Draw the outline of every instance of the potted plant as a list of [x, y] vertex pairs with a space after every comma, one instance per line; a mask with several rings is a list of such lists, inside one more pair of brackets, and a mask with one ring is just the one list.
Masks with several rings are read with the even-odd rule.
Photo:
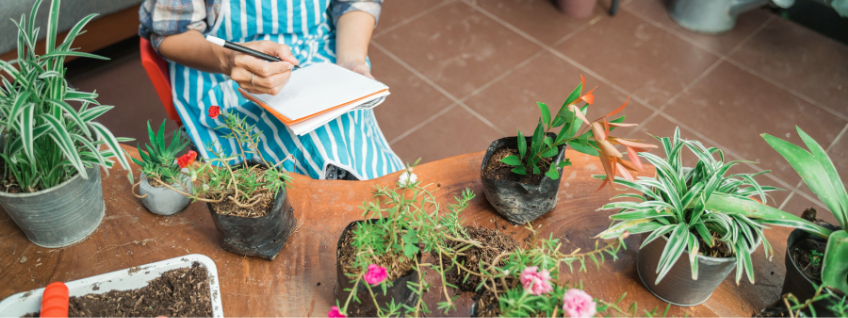
[[[751, 254], [762, 241], [767, 258], [772, 251], [762, 232], [765, 224], [800, 221], [798, 217], [782, 212], [765, 214], [751, 212], [747, 205], [760, 204], [750, 197], [757, 196], [766, 204], [766, 193], [777, 188], [759, 185], [753, 177], [767, 172], [727, 175], [727, 171], [741, 161], [724, 162], [723, 152], [715, 148], [707, 148], [697, 141], [681, 140], [677, 128], [673, 138], [657, 138], [663, 146], [666, 159], [647, 153], [639, 154], [656, 167], [657, 176], [653, 178], [640, 177], [636, 182], [617, 178], [614, 183], [639, 191], [642, 195], [624, 194], [613, 197], [629, 199], [604, 205], [603, 209], [619, 210], [609, 218], [617, 222], [600, 234], [600, 238], [612, 238], [622, 235], [643, 234], [637, 261], [637, 270], [644, 285], [661, 300], [680, 306], [694, 306], [707, 300], [713, 291], [735, 267], [737, 285], [745, 273], [752, 284], [755, 280]], [[681, 158], [684, 145], [697, 156], [698, 161], [693, 168], [684, 167]]]
[[[34, 244], [50, 248], [63, 247], [83, 240], [97, 228], [105, 213], [100, 174], [100, 166], [107, 169], [113, 166], [111, 159], [117, 160], [123, 168], [129, 170], [129, 164], [118, 142], [133, 140], [115, 137], [107, 128], [95, 120], [113, 107], [98, 105], [96, 93], [79, 91], [70, 87], [65, 79], [64, 58], [72, 56], [106, 59], [99, 56], [76, 51], [70, 46], [85, 25], [97, 15], [93, 13], [82, 19], [69, 31], [63, 42], [57, 45], [57, 30], [60, 0], [52, 0], [46, 30], [46, 48], [43, 55], [38, 55], [35, 50], [38, 32], [33, 23], [42, 0], [37, 0], [33, 6], [28, 18], [24, 15], [15, 23], [18, 28], [18, 59], [8, 62], [0, 60], [0, 68], [9, 75], [0, 89], [0, 126], [3, 130], [2, 167], [2, 183], [0, 187], [0, 204]], [[82, 106], [76, 110], [69, 101], [81, 102]]]
[[[456, 203], [443, 206], [437, 203], [429, 185], [423, 186], [409, 166], [401, 175], [396, 188], [375, 186], [373, 201], [364, 203], [362, 207], [364, 220], [351, 222], [341, 234], [337, 248], [337, 286], [334, 291], [337, 303], [327, 315], [331, 317], [360, 316], [418, 316], [431, 311], [422, 300], [422, 294], [433, 286], [423, 279], [427, 267], [433, 270], [443, 283], [440, 292], [444, 293], [445, 301], [438, 303], [438, 308], [446, 313], [456, 308], [454, 301], [457, 296], [449, 294], [448, 289], [457, 287], [446, 282], [446, 272], [457, 262], [446, 261], [456, 259], [459, 254], [473, 246], [481, 247], [480, 242], [471, 240], [461, 225], [460, 214], [475, 196], [468, 188], [456, 199]], [[422, 264], [422, 254], [429, 254], [440, 262]]]
[[[581, 82], [568, 97], [561, 108], [553, 116], [545, 103], [537, 102], [542, 115], [531, 138], [525, 137], [519, 130], [516, 137], [507, 137], [494, 141], [488, 148], [481, 165], [481, 175], [484, 195], [498, 213], [514, 224], [522, 224], [529, 222], [550, 211], [555, 207], [560, 184], [558, 180], [564, 167], [572, 164], [565, 157], [566, 144], [580, 152], [599, 157], [605, 171], [609, 178], [602, 183], [601, 187], [610, 182], [615, 174], [619, 173], [629, 180], [634, 180], [630, 171], [638, 171], [643, 168], [636, 154], [657, 146], [616, 137], [608, 134], [617, 127], [633, 127], [637, 124], [624, 124], [624, 115], [614, 119], [608, 119], [624, 109], [627, 102], [617, 109], [592, 122], [586, 119], [587, 106], [594, 102], [593, 90], [583, 95], [585, 81], [581, 75]], [[622, 145], [627, 149], [627, 153], [632, 162], [623, 159], [623, 153], [616, 149], [613, 145]], [[555, 128], [559, 128], [558, 135], [552, 132]], [[582, 107], [577, 107], [580, 102], [586, 102]]]
[[[848, 193], [833, 164], [822, 147], [811, 137], [798, 127], [797, 132], [809, 150], [807, 150], [779, 138], [766, 134], [761, 135], [799, 174], [805, 183], [829, 209], [839, 223], [835, 226], [816, 220], [815, 209], [804, 214], [805, 219], [798, 219], [791, 222], [779, 220], [770, 224], [797, 228], [788, 237], [785, 259], [786, 271], [782, 294], [790, 293], [802, 302], [808, 301], [813, 302], [808, 311], [821, 316], [833, 316], [837, 314], [830, 308], [848, 293], [848, 233], [845, 228], [848, 224]], [[765, 205], [748, 204], [744, 207], [758, 213], [787, 213]], [[828, 287], [820, 290], [816, 285]]]
[[[193, 186], [190, 177], [182, 172], [175, 156], [188, 146], [188, 141], [182, 142], [180, 133], [174, 133], [170, 144], [166, 146], [165, 139], [165, 119], [159, 127], [158, 134], [153, 131], [148, 120], [148, 133], [151, 144], [145, 144], [146, 152], [137, 145], [140, 160], [133, 158], [131, 159], [142, 168], [140, 179], [134, 186], [138, 186], [140, 195], [136, 195], [150, 212], [161, 215], [172, 215], [183, 210], [190, 202], [190, 198], [179, 192], [192, 193]], [[177, 191], [164, 187], [164, 184], [168, 184]]]
[[197, 153], [191, 150], [177, 160], [179, 167], [187, 170], [193, 181], [198, 181], [201, 186], [194, 188], [194, 194], [177, 189], [160, 179], [147, 176], [169, 189], [193, 199], [206, 202], [216, 227], [223, 237], [221, 244], [222, 248], [233, 253], [273, 260], [286, 243], [297, 224], [286, 190], [291, 178], [282, 166], [287, 158], [273, 165], [266, 161], [259, 150], [260, 134], [255, 126], [247, 124], [246, 120], [235, 114], [221, 113], [219, 106], [211, 106], [207, 113], [213, 120], [223, 116], [224, 125], [215, 129], [225, 129], [230, 132], [223, 138], [232, 139], [238, 144], [239, 153], [234, 155], [224, 154], [213, 144], [207, 145], [207, 151], [215, 156], [203, 163], [196, 162]]

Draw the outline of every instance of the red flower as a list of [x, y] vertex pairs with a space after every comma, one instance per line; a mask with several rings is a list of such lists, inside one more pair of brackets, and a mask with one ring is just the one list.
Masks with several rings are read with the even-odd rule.
[[208, 114], [210, 118], [215, 119], [220, 115], [220, 107], [218, 106], [210, 106], [208, 110]]
[[178, 164], [181, 168], [185, 168], [193, 164], [197, 156], [197, 152], [189, 150], [190, 151], [182, 156], [177, 160]]

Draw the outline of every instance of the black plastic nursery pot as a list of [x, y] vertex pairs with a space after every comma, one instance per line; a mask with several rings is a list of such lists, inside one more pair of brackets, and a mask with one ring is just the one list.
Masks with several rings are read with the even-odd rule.
[[[691, 267], [688, 251], [684, 251], [672, 268], [659, 284], [655, 284], [658, 275], [657, 271], [661, 254], [667, 243], [666, 236], [661, 236], [643, 248], [639, 250], [637, 258], [637, 272], [645, 287], [654, 295], [664, 301], [674, 305], [687, 307], [698, 305], [709, 299], [712, 293], [736, 267], [736, 257], [724, 258], [709, 257], [702, 255], [697, 255], [698, 267], [698, 280], [692, 280]], [[650, 233], [644, 233], [641, 240], [644, 240]]]
[[[399, 305], [404, 304], [408, 306], [414, 306], [418, 300], [418, 296], [408, 287], [408, 282], [419, 283], [419, 278], [417, 270], [413, 270], [410, 274], [397, 278], [391, 282], [391, 287], [387, 287], [385, 295], [380, 287], [375, 287], [371, 289], [376, 299], [377, 303], [383, 306], [392, 302]], [[336, 266], [337, 278], [337, 283], [334, 289], [334, 298], [344, 304], [349, 294], [348, 290], [352, 289], [354, 284], [349, 277], [345, 275], [344, 267], [339, 259], [339, 255], [343, 241], [348, 232], [356, 225], [367, 221], [363, 220], [359, 220], [350, 223], [346, 226], [341, 235], [337, 244], [336, 254], [337, 258]], [[348, 306], [347, 313], [349, 317], [377, 317], [377, 309], [368, 290], [371, 287], [362, 280], [357, 287], [356, 296], [361, 302], [351, 301]], [[417, 257], [420, 263], [421, 255], [420, 251]], [[373, 222], [379, 219], [371, 219], [366, 222]]]
[[[533, 221], [553, 209], [556, 205], [561, 179], [554, 180], [544, 175], [541, 182], [538, 186], [513, 181], [491, 179], [484, 176], [483, 172], [491, 156], [500, 149], [509, 148], [517, 149], [517, 136], [498, 139], [490, 144], [483, 159], [480, 170], [484, 196], [500, 215], [507, 219], [511, 224], [523, 224]], [[560, 145], [558, 155], [553, 158], [556, 165], [564, 159], [565, 145]], [[526, 137], [528, 148], [531, 143], [532, 137]], [[561, 178], [563, 169], [558, 167], [557, 171]], [[549, 132], [547, 136], [555, 139], [556, 135]]]
[[222, 234], [221, 248], [230, 252], [248, 256], [254, 256], [269, 260], [273, 260], [286, 243], [289, 237], [296, 227], [297, 222], [285, 189], [278, 193], [270, 210], [265, 216], [250, 218], [217, 214], [209, 202], [207, 205], [217, 230]]
[[[786, 273], [781, 294], [792, 293], [801, 303], [813, 297], [816, 292], [813, 279], [804, 274], [798, 263], [793, 257], [791, 250], [796, 243], [804, 239], [812, 239], [826, 242], [826, 240], [813, 237], [806, 232], [800, 229], [794, 229], [791, 233], [787, 240], [785, 260]], [[835, 298], [828, 298], [813, 303], [812, 305], [818, 317], [834, 317], [835, 313], [828, 308], [836, 303]], [[837, 229], [829, 225], [822, 225], [831, 230]], [[809, 316], [810, 310], [804, 310]], [[816, 284], [821, 285], [820, 281]]]

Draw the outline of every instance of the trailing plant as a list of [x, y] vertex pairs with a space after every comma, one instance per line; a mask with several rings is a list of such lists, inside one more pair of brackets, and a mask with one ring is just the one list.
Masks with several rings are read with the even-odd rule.
[[[553, 116], [547, 104], [536, 102], [542, 113], [533, 134], [529, 146], [520, 129], [517, 134], [518, 155], [511, 155], [503, 158], [502, 162], [513, 167], [512, 172], [521, 175], [542, 173], [538, 165], [545, 158], [555, 157], [559, 152], [558, 147], [567, 144], [580, 152], [599, 157], [608, 178], [601, 186], [612, 181], [617, 172], [628, 180], [634, 180], [630, 171], [641, 171], [642, 165], [636, 153], [646, 151], [657, 146], [616, 137], [610, 135], [611, 131], [618, 127], [633, 127], [638, 125], [623, 123], [625, 116], [611, 118], [624, 109], [629, 101], [611, 112], [591, 122], [586, 117], [588, 106], [594, 103], [593, 89], [584, 95], [585, 80], [581, 75], [581, 82], [567, 98], [559, 110]], [[566, 159], [558, 164], [552, 162], [544, 173], [550, 178], [555, 180], [559, 178], [557, 168], [571, 165], [570, 160]], [[623, 153], [616, 149], [614, 145], [623, 145], [631, 161], [623, 160]], [[559, 127], [559, 133], [553, 138], [547, 135]], [[586, 102], [581, 108], [577, 105], [582, 102]]]
[[803, 317], [807, 315], [802, 310], [809, 310], [812, 318], [818, 316], [813, 305], [813, 303], [830, 298], [834, 298], [837, 300], [827, 308], [832, 311], [835, 317], [848, 317], [848, 296], [844, 295], [839, 295], [825, 285], [820, 285], [813, 283], [816, 293], [809, 299], [803, 300], [797, 298], [793, 293], [788, 293], [781, 296], [781, 300], [791, 317]]
[[[817, 196], [831, 212], [839, 223], [840, 229], [833, 231], [809, 221], [797, 218], [791, 222], [776, 220], [769, 223], [781, 226], [800, 228], [814, 236], [827, 240], [827, 245], [823, 256], [821, 278], [822, 282], [825, 286], [839, 290], [843, 293], [848, 294], [848, 261], [848, 233], [845, 228], [848, 224], [848, 195], [846, 189], [826, 151], [811, 137], [801, 129], [796, 127], [799, 135], [809, 150], [806, 150], [789, 142], [767, 134], [761, 134], [765, 141], [790, 163], [805, 183]], [[745, 208], [750, 209], [752, 213], [767, 214], [791, 214], [768, 206], [748, 204]]]
[[[611, 238], [626, 234], [650, 233], [643, 241], [642, 248], [662, 236], [668, 239], [659, 260], [657, 284], [663, 279], [684, 251], [690, 259], [692, 279], [698, 280], [698, 263], [696, 259], [701, 251], [701, 242], [710, 247], [723, 244], [730, 248], [737, 260], [736, 281], [738, 285], [745, 272], [751, 283], [755, 281], [751, 254], [761, 241], [767, 257], [772, 253], [771, 247], [763, 235], [765, 224], [803, 224], [799, 217], [777, 210], [767, 213], [757, 213], [750, 206], [766, 206], [752, 199], [755, 195], [765, 204], [767, 200], [766, 192], [779, 190], [773, 187], [759, 185], [753, 178], [769, 171], [747, 174], [727, 174], [732, 167], [744, 161], [736, 160], [725, 163], [723, 152], [716, 148], [706, 148], [700, 142], [680, 139], [679, 127], [672, 138], [655, 138], [660, 141], [666, 155], [666, 159], [647, 153], [638, 154], [656, 167], [657, 176], [653, 178], [640, 177], [634, 182], [616, 177], [615, 182], [637, 191], [642, 194], [621, 194], [614, 197], [630, 200], [607, 204], [602, 209], [619, 211], [609, 217], [616, 222], [598, 236], [604, 238]], [[682, 152], [684, 146], [697, 156], [698, 162], [693, 168], [683, 167]]]
[[[20, 21], [13, 21], [18, 28], [17, 45], [17, 59], [9, 61], [0, 61], [0, 68], [8, 74], [11, 81], [3, 76], [0, 91], [0, 127], [5, 143], [0, 154], [3, 161], [3, 184], [6, 191], [16, 188], [24, 192], [33, 192], [51, 188], [79, 174], [84, 180], [89, 178], [85, 169], [99, 165], [107, 169], [113, 166], [111, 159], [116, 159], [125, 170], [130, 165], [118, 143], [133, 140], [128, 138], [116, 138], [106, 126], [94, 121], [114, 106], [101, 106], [96, 100], [97, 93], [79, 91], [70, 87], [65, 77], [64, 59], [68, 56], [108, 59], [100, 56], [76, 51], [71, 45], [83, 28], [96, 14], [87, 15], [69, 30], [63, 42], [57, 45], [57, 28], [60, 9], [60, 0], [52, 0], [47, 24], [45, 52], [41, 55], [37, 54], [35, 46], [40, 28], [35, 28], [34, 21], [42, 0], [36, 0], [28, 17], [22, 14]], [[71, 101], [83, 104], [78, 110], [70, 105]]]
[[170, 144], [166, 145], [165, 140], [165, 119], [159, 127], [158, 134], [154, 132], [148, 120], [147, 126], [150, 144], [145, 144], [146, 152], [138, 144], [137, 149], [141, 159], [130, 158], [141, 167], [141, 172], [149, 178], [154, 178], [163, 181], [168, 184], [172, 184], [178, 182], [179, 177], [183, 175], [176, 159], [176, 155], [184, 150], [188, 145], [188, 141], [182, 142], [180, 133], [174, 132]]
[[[291, 182], [291, 178], [281, 165], [290, 158], [287, 158], [276, 164], [269, 163], [258, 150], [261, 133], [252, 125], [247, 124], [246, 120], [233, 113], [221, 113], [218, 106], [212, 106], [209, 112], [211, 118], [216, 119], [219, 115], [223, 117], [224, 125], [214, 128], [218, 130], [226, 129], [229, 131], [223, 138], [234, 140], [240, 151], [236, 154], [226, 154], [222, 152], [212, 143], [206, 146], [208, 152], [212, 153], [215, 157], [204, 162], [196, 162], [197, 152], [191, 151], [177, 159], [178, 167], [187, 169], [192, 181], [198, 181], [202, 186], [195, 188], [194, 193], [189, 193], [176, 189], [156, 178], [166, 187], [198, 201], [213, 203], [231, 202], [239, 207], [248, 209], [253, 207], [269, 197], [273, 198]], [[265, 167], [250, 164], [249, 157], [258, 159]], [[260, 216], [253, 213], [261, 214], [265, 211], [253, 211], [249, 216]], [[185, 189], [185, 185], [179, 184]], [[178, 178], [177, 183], [181, 182]]]

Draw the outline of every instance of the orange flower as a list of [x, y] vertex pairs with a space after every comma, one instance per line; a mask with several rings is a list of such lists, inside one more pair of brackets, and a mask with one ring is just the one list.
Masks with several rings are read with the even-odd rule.
[[215, 119], [220, 115], [220, 107], [218, 106], [210, 106], [208, 110], [208, 114], [210, 118]]
[[[635, 177], [631, 172], [642, 171], [644, 168], [637, 154], [639, 152], [645, 152], [652, 148], [657, 148], [656, 145], [641, 143], [637, 141], [610, 136], [610, 127], [633, 127], [637, 124], [611, 123], [606, 119], [616, 114], [623, 110], [629, 102], [629, 96], [628, 99], [623, 105], [593, 122], [590, 125], [593, 132], [593, 137], [598, 147], [599, 156], [607, 177], [602, 183], [598, 190], [602, 188], [608, 183], [612, 184], [617, 173], [629, 181], [635, 181]], [[617, 144], [624, 146], [630, 161], [623, 160], [623, 154], [613, 146]]]
[[177, 161], [180, 168], [185, 168], [193, 164], [196, 158], [197, 154], [195, 151], [191, 150], [189, 152], [180, 157]]

